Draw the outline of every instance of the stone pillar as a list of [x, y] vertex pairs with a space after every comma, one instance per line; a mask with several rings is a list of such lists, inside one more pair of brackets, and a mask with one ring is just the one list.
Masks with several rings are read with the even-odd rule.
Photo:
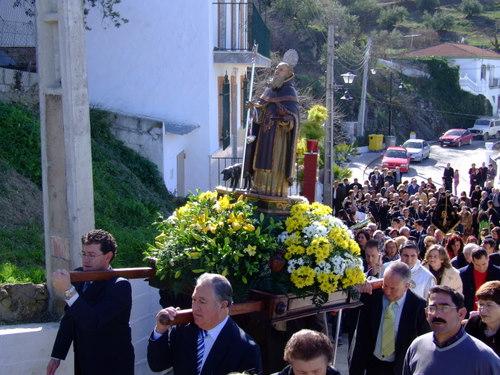
[[54, 306], [54, 295], [51, 283], [51, 272], [58, 268], [72, 269], [81, 265], [81, 253], [80, 236], [94, 227], [93, 188], [86, 58], [85, 49], [85, 33], [83, 17], [83, 4], [81, 0], [37, 0], [37, 55], [39, 75], [40, 115], [41, 130], [44, 221], [47, 281], [51, 298], [50, 308], [60, 309], [62, 305]]

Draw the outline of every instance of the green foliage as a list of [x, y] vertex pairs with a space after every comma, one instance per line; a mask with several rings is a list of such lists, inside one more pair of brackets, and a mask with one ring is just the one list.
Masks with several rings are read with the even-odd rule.
[[302, 138], [310, 139], [314, 139], [318, 140], [324, 137], [324, 123], [328, 116], [328, 112], [327, 108], [321, 105], [315, 105], [309, 109], [308, 114], [308, 121], [301, 123], [300, 134]]
[[278, 245], [276, 237], [273, 233], [280, 227], [280, 223], [265, 224], [264, 214], [257, 215], [254, 202], [245, 198], [226, 195], [219, 196], [216, 192], [208, 191], [191, 197], [185, 205], [179, 208], [167, 219], [161, 218], [156, 224], [158, 232], [153, 245], [148, 248], [146, 255], [156, 259], [157, 276], [163, 281], [164, 286], [177, 292], [189, 292], [197, 276], [204, 272], [218, 273], [227, 276], [235, 290], [242, 294], [237, 297], [245, 297], [249, 289], [256, 282], [258, 278], [270, 273], [269, 262]]
[[375, 20], [379, 17], [381, 10], [381, 6], [376, 1], [372, 0], [353, 0], [355, 1], [350, 1], [345, 4], [350, 14], [357, 16], [360, 24], [366, 26], [374, 23]]
[[323, 80], [318, 79], [318, 78], [308, 74], [296, 74], [296, 79], [297, 85], [306, 90], [310, 91], [311, 95], [316, 97], [321, 96], [325, 89]]
[[404, 7], [398, 6], [392, 6], [382, 10], [378, 19], [377, 22], [381, 28], [391, 31], [395, 27], [397, 23], [404, 21], [409, 15], [408, 11]]
[[300, 137], [306, 139], [311, 139], [318, 140], [325, 136], [323, 135], [325, 134], [323, 126], [312, 121], [305, 121], [301, 123], [300, 128]]
[[454, 25], [454, 19], [452, 15], [441, 11], [438, 11], [431, 15], [430, 13], [424, 12], [423, 21], [426, 27], [431, 28], [437, 31], [451, 30]]
[[420, 94], [432, 102], [436, 110], [440, 111], [450, 128], [464, 128], [472, 125], [473, 121], [477, 116], [491, 113], [491, 106], [484, 96], [481, 95], [477, 96], [465, 91], [461, 90], [459, 83], [459, 71], [457, 67], [450, 67], [445, 59], [437, 58], [421, 59], [420, 62], [426, 65], [431, 78], [427, 79], [420, 79], [416, 80], [412, 83]]
[[339, 165], [335, 163], [332, 166], [334, 180], [337, 181], [341, 181], [346, 178], [351, 178], [352, 174], [352, 170], [348, 168], [344, 168]]
[[2, 241], [0, 248], [0, 283], [17, 283], [28, 282], [41, 283], [45, 281], [45, 275], [44, 262], [45, 264], [43, 226], [39, 223], [11, 231], [5, 230], [0, 230], [0, 237]]
[[318, 124], [323, 124], [326, 120], [328, 117], [328, 109], [325, 107], [321, 105], [315, 105], [309, 109], [308, 114], [308, 120]]
[[480, 15], [483, 9], [483, 8], [480, 2], [476, 0], [462, 0], [462, 1], [460, 5], [460, 9], [466, 17], [471, 17]]
[[26, 107], [19, 104], [8, 104], [0, 102], [0, 158], [6, 161], [20, 173], [41, 187], [40, 131], [40, 125], [34, 113]]
[[421, 11], [428, 11], [432, 13], [438, 7], [440, 3], [440, 0], [417, 0], [416, 2], [417, 8]]
[[349, 162], [351, 158], [357, 156], [358, 154], [358, 149], [356, 145], [354, 144], [341, 143], [334, 146], [334, 161], [337, 163], [344, 163]]
[[[158, 170], [152, 163], [136, 154], [114, 138], [109, 127], [109, 114], [103, 111], [91, 110], [91, 119], [95, 221], [95, 226], [113, 233], [118, 243], [118, 253], [112, 264], [116, 267], [126, 267], [141, 266], [143, 262], [143, 253], [156, 234], [156, 230], [151, 224], [160, 214], [167, 215], [175, 209], [179, 201], [167, 191]], [[41, 176], [40, 157], [40, 129], [34, 114], [26, 108], [18, 105], [0, 103], [0, 158], [6, 161], [8, 167], [13, 168], [40, 185]], [[0, 231], [0, 237], [3, 241], [0, 246], [0, 257], [3, 265], [0, 269], [0, 282], [44, 282], [45, 264], [43, 229], [41, 222], [28, 227]]]

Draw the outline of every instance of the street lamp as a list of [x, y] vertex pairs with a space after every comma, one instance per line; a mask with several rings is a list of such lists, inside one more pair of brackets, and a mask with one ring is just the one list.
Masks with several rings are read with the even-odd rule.
[[[348, 85], [352, 84], [353, 81], [356, 76], [356, 75], [350, 72], [346, 72], [348, 73], [341, 74], [341, 76], [345, 84]], [[340, 99], [343, 100], [352, 100], [354, 99], [352, 95], [349, 92], [347, 88], [344, 94]]]

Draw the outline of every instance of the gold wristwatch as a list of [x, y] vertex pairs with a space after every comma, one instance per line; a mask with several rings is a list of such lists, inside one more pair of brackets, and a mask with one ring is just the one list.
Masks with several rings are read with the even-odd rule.
[[72, 299], [70, 298], [73, 297], [76, 292], [76, 290], [74, 286], [72, 286], [72, 287], [64, 292], [64, 296], [66, 300]]

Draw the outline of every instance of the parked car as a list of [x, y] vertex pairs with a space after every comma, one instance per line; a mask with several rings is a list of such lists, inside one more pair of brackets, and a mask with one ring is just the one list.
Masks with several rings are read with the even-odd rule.
[[465, 144], [471, 144], [473, 138], [473, 134], [467, 129], [450, 129], [443, 134], [439, 139], [440, 146], [455, 146], [460, 147]]
[[472, 134], [475, 138], [482, 138], [485, 142], [489, 137], [493, 136], [500, 140], [500, 118], [487, 116], [482, 116], [476, 120], [472, 128], [468, 129]]
[[412, 161], [421, 161], [427, 158], [429, 158], [430, 154], [430, 149], [431, 151], [430, 145], [427, 141], [420, 139], [409, 139], [401, 146], [406, 148], [409, 155]]
[[402, 147], [388, 147], [386, 151], [382, 154], [383, 158], [382, 159], [382, 168], [395, 169], [396, 167], [400, 167], [400, 171], [404, 173], [404, 172], [408, 172], [409, 168], [410, 160], [411, 160], [406, 148]]

